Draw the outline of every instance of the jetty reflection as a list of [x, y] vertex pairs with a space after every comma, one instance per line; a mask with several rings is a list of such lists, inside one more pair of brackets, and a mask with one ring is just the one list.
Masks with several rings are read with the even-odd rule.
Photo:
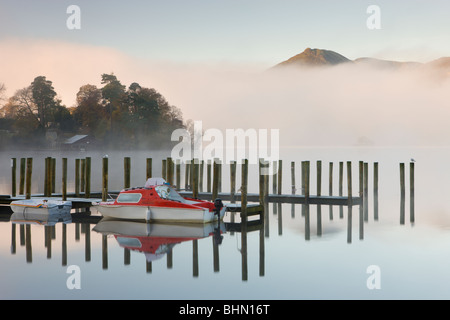
[[[193, 242], [203, 238], [212, 237], [214, 245], [217, 246], [221, 244], [223, 238], [222, 234], [226, 231], [224, 223], [195, 224], [175, 224], [151, 223], [139, 221], [112, 219], [103, 218], [100, 222], [96, 224], [93, 230], [99, 233], [104, 237], [112, 236], [122, 248], [142, 253], [144, 254], [148, 263], [158, 260], [165, 256], [171, 256], [173, 247], [184, 242]], [[103, 255], [107, 255], [107, 250], [103, 250]]]

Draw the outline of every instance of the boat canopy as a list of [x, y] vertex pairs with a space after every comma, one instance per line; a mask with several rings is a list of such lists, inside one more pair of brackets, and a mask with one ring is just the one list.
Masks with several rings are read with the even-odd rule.
[[147, 180], [144, 186], [145, 187], [149, 187], [159, 185], [163, 185], [167, 182], [162, 178], [158, 177], [152, 177]]

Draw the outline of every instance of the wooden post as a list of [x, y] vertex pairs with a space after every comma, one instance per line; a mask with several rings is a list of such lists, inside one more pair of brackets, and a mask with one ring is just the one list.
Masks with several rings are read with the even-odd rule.
[[310, 161], [306, 161], [305, 164], [305, 200], [307, 204], [309, 202], [310, 190]]
[[414, 193], [414, 162], [411, 162], [410, 165], [410, 222], [413, 223], [414, 223], [415, 219], [415, 215], [414, 198], [415, 194]]
[[[329, 162], [329, 196], [332, 196], [333, 194], [333, 162]], [[331, 205], [329, 205], [329, 219], [332, 220], [333, 220], [333, 206]]]
[[180, 190], [181, 186], [181, 166], [180, 161], [178, 158], [176, 161], [176, 186], [177, 190]]
[[80, 159], [75, 159], [75, 196], [78, 197], [80, 196]]
[[204, 172], [204, 160], [201, 160], [200, 164], [199, 165], [199, 191], [202, 192], [203, 192], [203, 188]]
[[198, 159], [194, 159], [192, 166], [193, 170], [192, 174], [193, 176], [193, 180], [192, 178], [193, 184], [193, 189], [192, 187], [193, 193], [193, 198], [196, 199], [198, 198], [198, 185], [199, 185], [198, 181], [199, 167], [199, 163]]
[[132, 187], [131, 186], [130, 176], [131, 166], [131, 161], [130, 157], [124, 157], [124, 189]]
[[263, 186], [264, 181], [263, 170], [263, 166], [264, 160], [261, 158], [259, 158], [258, 164], [258, 168], [259, 194], [259, 201], [261, 205], [263, 204], [264, 200], [264, 196], [263, 192], [264, 184]]
[[363, 161], [359, 161], [359, 196], [362, 200], [363, 199], [363, 195], [364, 179], [364, 165]]
[[278, 170], [278, 194], [281, 195], [282, 193], [282, 160], [279, 160], [278, 163], [279, 163]]
[[364, 221], [368, 221], [368, 163], [364, 163], [364, 181], [363, 192], [364, 210]]
[[400, 184], [401, 194], [400, 213], [400, 223], [403, 224], [404, 224], [405, 214], [405, 168], [404, 163], [400, 163]]
[[52, 172], [51, 177], [52, 184], [51, 191], [52, 193], [56, 192], [56, 158], [52, 158], [51, 161], [51, 168]]
[[11, 196], [14, 197], [16, 196], [16, 158], [11, 158], [11, 177], [12, 181], [11, 186]]
[[211, 192], [211, 170], [212, 172], [211, 167], [211, 160], [207, 160], [207, 192]]
[[26, 164], [26, 160], [25, 158], [21, 158], [20, 165], [20, 175], [19, 190], [19, 194], [22, 195], [24, 194], [25, 184], [25, 180]]
[[295, 172], [295, 163], [293, 160], [291, 163], [291, 192], [293, 195], [296, 193], [296, 189]]
[[152, 158], [146, 158], [146, 179], [148, 179], [152, 177]]
[[348, 192], [348, 203], [351, 207], [352, 203], [352, 172], [351, 161], [347, 161], [347, 180], [348, 186], [347, 184]]
[[218, 165], [218, 191], [219, 193], [222, 192], [222, 163], [220, 159], [217, 159]]
[[26, 199], [30, 199], [31, 197], [31, 186], [32, 172], [33, 158], [27, 158], [26, 169]]
[[330, 162], [329, 165], [329, 195], [332, 196], [333, 194], [333, 162]]
[[230, 201], [231, 203], [235, 203], [236, 184], [236, 160], [235, 162], [234, 160], [230, 162]]
[[360, 230], [362, 227], [363, 220], [364, 214], [364, 202], [365, 202], [363, 190], [364, 190], [364, 165], [363, 161], [359, 161], [359, 191], [358, 195], [360, 198], [359, 212], [360, 220], [359, 218], [360, 224]]
[[218, 195], [218, 191], [219, 173], [219, 165], [215, 160], [213, 163], [213, 178], [212, 197], [212, 201], [216, 201], [214, 200], [217, 199]]
[[190, 188], [190, 177], [189, 179], [190, 175], [190, 162], [186, 162], [185, 167], [185, 190], [189, 190]]
[[320, 196], [321, 194], [322, 175], [322, 161], [318, 160], [316, 163], [317, 171], [317, 195]]
[[241, 196], [241, 221], [245, 223], [247, 222], [247, 195], [248, 175], [248, 159], [244, 159], [242, 165], [242, 175]]
[[374, 164], [374, 187], [373, 185], [374, 191], [374, 220], [377, 221], [378, 219], [378, 164], [376, 161]]
[[90, 194], [91, 188], [90, 184], [91, 180], [91, 157], [86, 157], [85, 172], [85, 198], [90, 198]]
[[81, 175], [80, 182], [80, 190], [81, 192], [85, 192], [85, 187], [86, 169], [86, 159], [81, 159], [80, 161], [81, 165], [80, 170]]
[[165, 180], [167, 180], [167, 161], [166, 159], [162, 159], [162, 168], [161, 177]]
[[108, 191], [108, 157], [103, 157], [102, 162], [102, 201], [107, 201]]
[[62, 158], [62, 200], [65, 201], [67, 200], [67, 158]]
[[273, 177], [273, 194], [276, 194], [277, 192], [277, 174], [278, 170], [277, 163], [276, 161], [273, 161], [273, 168], [274, 172]]
[[[343, 178], [344, 164], [343, 162], [339, 162], [339, 196], [343, 196]], [[343, 206], [340, 206], [339, 209], [339, 217], [342, 218], [343, 218]]]
[[191, 160], [190, 169], [190, 173], [189, 171], [190, 176], [189, 180], [190, 190], [193, 190], [193, 179], [194, 163], [194, 159]]
[[44, 196], [48, 197], [49, 196], [51, 195], [52, 191], [52, 173], [51, 166], [52, 168], [51, 161], [51, 157], [47, 157], [46, 159], [45, 157], [45, 169], [44, 174], [45, 172], [44, 187]]
[[173, 179], [174, 174], [174, 170], [173, 161], [171, 157], [168, 157], [166, 162], [167, 168], [167, 182], [171, 185], [175, 184], [174, 183], [174, 177]]

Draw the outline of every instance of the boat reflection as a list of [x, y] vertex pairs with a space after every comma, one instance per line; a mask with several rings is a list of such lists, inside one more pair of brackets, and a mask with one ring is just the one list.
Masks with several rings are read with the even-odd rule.
[[152, 223], [129, 220], [104, 218], [96, 224], [93, 230], [105, 236], [113, 236], [122, 248], [139, 252], [144, 254], [148, 262], [157, 260], [169, 253], [175, 245], [200, 239], [209, 237], [213, 237], [214, 241], [217, 245], [221, 244], [223, 237], [222, 235], [225, 231], [225, 225], [222, 223], [198, 224], [174, 224]]
[[15, 224], [34, 224], [48, 226], [53, 226], [59, 222], [67, 224], [72, 222], [71, 209], [70, 207], [63, 207], [61, 208], [53, 208], [52, 210], [32, 211], [26, 210], [15, 212], [10, 216], [10, 221]]

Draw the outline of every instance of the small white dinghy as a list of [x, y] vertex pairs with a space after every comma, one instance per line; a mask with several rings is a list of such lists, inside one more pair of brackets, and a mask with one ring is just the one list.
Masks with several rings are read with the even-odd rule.
[[72, 207], [72, 202], [68, 201], [48, 199], [25, 199], [23, 200], [17, 200], [10, 203], [11, 208], [14, 213], [30, 213], [28, 214], [36, 213], [40, 214], [45, 213], [57, 213], [63, 211], [70, 211]]

